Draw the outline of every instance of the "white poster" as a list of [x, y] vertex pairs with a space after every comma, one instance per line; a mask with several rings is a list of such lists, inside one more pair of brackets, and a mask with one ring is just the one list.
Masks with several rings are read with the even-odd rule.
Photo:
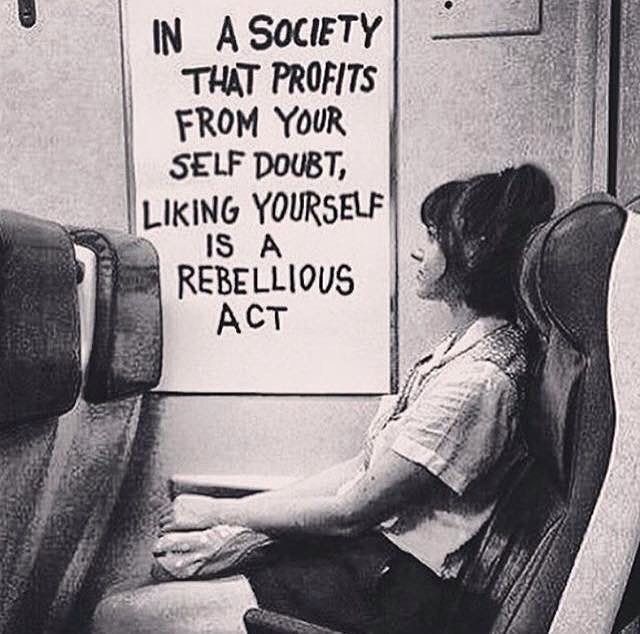
[[391, 379], [392, 212], [390, 192], [394, 19], [391, 0], [254, 1], [184, 0], [126, 0], [123, 5], [125, 33], [131, 155], [133, 159], [136, 233], [154, 243], [160, 256], [163, 300], [164, 357], [161, 391], [228, 393], [388, 393]]

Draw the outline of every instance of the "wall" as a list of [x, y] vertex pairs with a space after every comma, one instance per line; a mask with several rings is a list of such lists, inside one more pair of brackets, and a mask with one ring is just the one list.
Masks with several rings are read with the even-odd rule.
[[640, 96], [637, 88], [640, 81], [640, 66], [638, 54], [640, 53], [640, 14], [636, 3], [626, 0], [621, 3], [621, 29], [619, 111], [618, 121], [619, 139], [617, 155], [617, 194], [622, 202], [627, 202], [640, 196]]
[[[447, 316], [432, 306], [417, 303], [413, 290], [414, 268], [408, 258], [419, 223], [418, 206], [425, 194], [445, 179], [531, 160], [547, 168], [557, 184], [560, 206], [603, 178], [604, 139], [595, 132], [604, 114], [602, 68], [581, 52], [602, 54], [602, 18], [597, 1], [544, 2], [542, 34], [538, 35], [432, 41], [429, 32], [431, 2], [401, 0], [399, 20], [398, 207], [399, 340], [401, 373], [446, 331]], [[126, 227], [126, 201], [118, 8], [116, 0], [39, 0], [39, 23], [29, 32], [17, 26], [15, 2], [0, 7], [2, 76], [0, 159], [0, 205], [69, 223]], [[106, 583], [130, 579], [132, 566], [146, 560], [146, 542], [137, 538], [152, 527], [152, 512], [162, 496], [167, 476], [175, 472], [252, 473], [302, 475], [353, 453], [376, 404], [374, 398], [148, 396], [140, 427], [135, 462], [113, 529], [114, 540], [107, 546], [94, 573]]]

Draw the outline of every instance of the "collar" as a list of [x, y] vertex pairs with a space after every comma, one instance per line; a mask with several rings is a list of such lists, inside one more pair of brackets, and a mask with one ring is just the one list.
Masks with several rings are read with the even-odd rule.
[[447, 337], [434, 351], [431, 363], [434, 365], [440, 365], [470, 349], [482, 339], [495, 330], [508, 324], [507, 320], [503, 318], [494, 316], [482, 316], [477, 318], [457, 340], [454, 333]]

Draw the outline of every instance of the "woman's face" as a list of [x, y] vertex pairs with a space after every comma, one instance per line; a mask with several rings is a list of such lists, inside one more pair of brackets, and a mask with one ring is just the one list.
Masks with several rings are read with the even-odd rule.
[[416, 294], [422, 299], [440, 299], [440, 294], [437, 289], [442, 285], [437, 283], [444, 277], [446, 269], [446, 258], [436, 238], [436, 231], [434, 227], [428, 227], [422, 224], [422, 230], [419, 241], [415, 249], [412, 251], [411, 256], [418, 264], [418, 269], [416, 275]]

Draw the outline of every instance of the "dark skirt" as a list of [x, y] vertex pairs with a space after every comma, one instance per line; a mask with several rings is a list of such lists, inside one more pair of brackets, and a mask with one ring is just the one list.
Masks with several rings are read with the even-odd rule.
[[403, 552], [379, 533], [350, 539], [285, 540], [274, 546], [266, 563], [246, 573], [260, 607], [352, 634], [409, 634], [439, 631], [447, 601], [455, 594], [455, 582], [443, 580], [413, 557]]

